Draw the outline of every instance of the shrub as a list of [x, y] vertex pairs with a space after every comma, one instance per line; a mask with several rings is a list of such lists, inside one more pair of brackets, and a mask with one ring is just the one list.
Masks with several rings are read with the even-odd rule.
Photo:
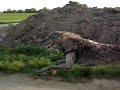
[[8, 48], [4, 48], [0, 47], [0, 55], [7, 54], [8, 54], [10, 49]]
[[64, 58], [64, 55], [61, 51], [57, 50], [53, 50], [55, 51], [51, 51], [49, 57], [47, 57], [51, 59], [51, 61], [56, 61]]
[[[43, 47], [37, 46], [19, 46], [21, 47], [11, 48], [0, 48], [0, 70], [12, 73], [19, 72], [33, 74], [35, 75], [36, 74], [36, 70], [46, 67], [52, 64], [57, 60], [64, 58], [64, 54], [61, 51], [57, 50], [49, 50]], [[74, 65], [72, 69], [73, 70], [67, 71], [60, 71], [58, 70], [56, 75], [60, 77], [66, 78], [67, 80], [74, 79], [78, 79], [82, 77], [88, 77], [107, 78], [116, 77], [120, 77], [120, 66], [97, 66], [91, 67], [76, 65]], [[48, 74], [49, 76], [51, 72], [48, 72]]]
[[95, 66], [97, 67], [93, 67], [91, 73], [93, 74], [90, 74], [94, 76], [92, 77], [101, 77], [99, 78], [104, 77], [108, 78], [113, 77], [120, 77], [120, 66]]
[[39, 58], [38, 60], [38, 58], [34, 58], [34, 60], [29, 60], [27, 63], [27, 65], [32, 67], [41, 68], [51, 65], [50, 59], [43, 57]]
[[58, 71], [57, 75], [63, 77], [68, 78], [66, 79], [75, 78], [73, 79], [77, 78], [86, 77], [90, 77], [91, 72], [91, 68], [87, 67], [85, 67], [78, 65], [74, 65], [72, 69], [73, 70], [67, 71]]
[[29, 46], [22, 46], [14, 48], [12, 48], [10, 52], [13, 54], [19, 54], [32, 55], [36, 55], [43, 54], [41, 55], [45, 54], [44, 55], [48, 54], [47, 49], [43, 47], [37, 46], [31, 46], [27, 45]]
[[25, 65], [22, 61], [18, 61], [10, 62], [6, 61], [6, 62], [1, 61], [0, 64], [0, 70], [9, 72], [13, 73], [21, 71], [24, 67]]

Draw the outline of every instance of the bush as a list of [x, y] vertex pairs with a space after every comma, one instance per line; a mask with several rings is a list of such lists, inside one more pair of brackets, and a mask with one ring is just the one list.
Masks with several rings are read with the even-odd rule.
[[50, 52], [50, 56], [48, 58], [52, 59], [51, 60], [52, 62], [53, 60], [53, 62], [64, 58], [64, 54], [60, 51], [59, 50], [55, 50]]
[[34, 58], [34, 60], [29, 60], [27, 63], [27, 65], [32, 67], [41, 68], [51, 65], [50, 59], [43, 57], [39, 58], [38, 60], [38, 58]]
[[120, 77], [120, 66], [96, 66], [98, 67], [93, 67], [91, 72], [94, 78], [95, 77], [101, 77], [99, 78], [104, 77], [108, 78], [113, 77]]
[[[37, 46], [19, 46], [21, 47], [11, 48], [0, 48], [0, 70], [12, 73], [19, 72], [32, 74], [36, 75], [36, 70], [46, 67], [53, 64], [55, 61], [60, 59], [64, 58], [64, 54], [61, 51], [57, 50], [49, 50], [43, 47]], [[59, 71], [58, 69], [56, 76], [62, 77], [67, 79], [68, 80], [74, 79], [78, 79], [82, 77], [87, 77], [91, 78], [92, 77], [103, 78], [120, 77], [120, 66], [99, 66], [91, 67], [76, 65], [74, 65], [72, 69], [73, 70], [67, 71]], [[50, 73], [51, 72], [48, 72], [48, 76]]]
[[8, 54], [10, 49], [8, 48], [4, 48], [0, 47], [0, 55], [7, 54]]
[[24, 68], [25, 64], [21, 61], [8, 62], [8, 61], [5, 62], [1, 61], [0, 64], [0, 70], [10, 72], [12, 73], [19, 72]]
[[57, 75], [61, 77], [63, 77], [69, 79], [73, 79], [71, 78], [76, 79], [74, 78], [78, 79], [76, 78], [86, 77], [90, 77], [91, 73], [91, 68], [87, 67], [85, 67], [78, 65], [74, 65], [72, 69], [73, 70], [67, 71], [58, 71]]
[[64, 56], [62, 52], [58, 50], [49, 50], [43, 47], [37, 46], [19, 46], [21, 47], [12, 48], [10, 51], [11, 54], [16, 54], [14, 55], [18, 54], [30, 56], [42, 57], [46, 57], [50, 59], [52, 61], [56, 61], [60, 59], [64, 58]]
[[13, 54], [19, 54], [32, 55], [36, 55], [43, 54], [41, 55], [45, 54], [44, 55], [48, 54], [47, 51], [47, 49], [43, 47], [35, 46], [31, 46], [27, 45], [29, 46], [22, 46], [14, 48], [12, 48], [10, 52]]
[[86, 79], [86, 77], [89, 78], [107, 78], [120, 77], [120, 66], [102, 66], [88, 67], [86, 66], [74, 65], [72, 70], [68, 71], [59, 71], [57, 72], [57, 76], [63, 77], [67, 79], [77, 79], [85, 77]]

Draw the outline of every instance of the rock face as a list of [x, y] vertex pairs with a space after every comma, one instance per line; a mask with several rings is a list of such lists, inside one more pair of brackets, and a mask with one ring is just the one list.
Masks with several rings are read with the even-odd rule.
[[59, 7], [52, 10], [44, 11], [42, 11], [37, 14], [32, 16], [16, 25], [17, 26], [12, 27], [12, 30], [10, 30], [7, 36], [2, 43], [2, 45], [10, 46], [10, 47], [22, 44], [30, 44], [40, 40], [46, 36], [52, 31], [57, 31], [55, 30], [62, 31], [68, 31], [76, 33], [82, 35], [80, 36], [89, 39], [91, 39], [98, 42], [104, 43], [115, 44], [120, 45], [120, 8], [104, 8], [102, 9], [94, 7], [95, 8], [88, 8], [87, 5], [76, 3], [78, 2], [74, 2], [70, 1], [69, 4], [65, 5], [64, 7], [60, 8]]

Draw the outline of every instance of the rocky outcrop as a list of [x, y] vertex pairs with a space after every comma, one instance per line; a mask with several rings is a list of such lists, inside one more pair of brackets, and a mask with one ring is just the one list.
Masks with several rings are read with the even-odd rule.
[[37, 41], [39, 41], [46, 36], [52, 31], [68, 31], [76, 33], [81, 35], [81, 37], [91, 39], [98, 42], [103, 43], [115, 44], [120, 45], [120, 8], [102, 8], [102, 9], [94, 7], [92, 8], [88, 8], [87, 5], [76, 3], [78, 2], [71, 2], [70, 0], [69, 4], [68, 4], [61, 8], [54, 8], [53, 10], [43, 11], [42, 11], [37, 14], [30, 17], [16, 25], [17, 26], [12, 27], [12, 30], [10, 30], [7, 36], [2, 44], [8, 46], [14, 46], [22, 44], [31, 44]]

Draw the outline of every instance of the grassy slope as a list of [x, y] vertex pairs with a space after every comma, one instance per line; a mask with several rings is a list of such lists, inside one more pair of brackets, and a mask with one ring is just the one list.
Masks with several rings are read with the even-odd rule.
[[[32, 74], [36, 74], [36, 70], [40, 69], [44, 67], [48, 66], [52, 64], [59, 59], [64, 58], [64, 56], [61, 52], [57, 51], [50, 51], [44, 48], [37, 46], [21, 46], [23, 47], [11, 48], [0, 48], [0, 70], [6, 72], [14, 73], [19, 72]], [[70, 80], [74, 78], [78, 79], [82, 77], [88, 77], [107, 78], [116, 77], [120, 77], [120, 66], [105, 66], [87, 67], [78, 65], [74, 65], [73, 69], [69, 71], [57, 71], [56, 77], [57, 76], [63, 77], [65, 78], [69, 80]], [[51, 75], [50, 72], [46, 73], [49, 75]]]
[[36, 14], [34, 13], [0, 13], [0, 22], [1, 24], [4, 23], [2, 24], [7, 23], [14, 23], [19, 22], [25, 19], [30, 16]]

